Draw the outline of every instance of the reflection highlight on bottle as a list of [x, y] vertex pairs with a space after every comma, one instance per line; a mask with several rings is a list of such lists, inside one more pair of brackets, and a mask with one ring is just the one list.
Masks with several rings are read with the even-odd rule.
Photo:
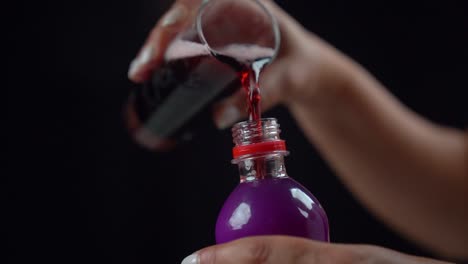
[[251, 209], [249, 205], [245, 203], [241, 203], [235, 210], [229, 220], [229, 223], [233, 231], [234, 230], [238, 230], [242, 228], [242, 226], [248, 223], [250, 218], [251, 218]]
[[306, 194], [301, 190], [297, 188], [292, 188], [290, 190], [292, 197], [296, 199], [302, 203], [308, 210], [311, 210], [313, 207], [314, 201]]

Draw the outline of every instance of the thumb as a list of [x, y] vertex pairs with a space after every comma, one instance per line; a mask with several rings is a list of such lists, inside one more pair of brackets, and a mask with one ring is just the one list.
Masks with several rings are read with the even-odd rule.
[[306, 255], [309, 260], [313, 259], [310, 254], [319, 254], [319, 251], [326, 246], [322, 243], [315, 242], [301, 238], [282, 236], [265, 236], [261, 237], [253, 237], [241, 239], [224, 244], [212, 246], [201, 250], [185, 258], [181, 264], [236, 264], [240, 263], [247, 264], [255, 264], [260, 263], [271, 264], [300, 263]]
[[225, 129], [231, 126], [242, 119], [246, 119], [248, 110], [247, 103], [247, 97], [246, 92], [242, 89], [238, 89], [235, 93], [219, 102], [214, 105], [213, 112], [213, 117], [215, 124], [220, 130]]

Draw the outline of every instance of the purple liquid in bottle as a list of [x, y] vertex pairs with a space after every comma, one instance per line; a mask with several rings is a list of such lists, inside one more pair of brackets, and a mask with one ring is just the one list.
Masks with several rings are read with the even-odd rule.
[[216, 227], [216, 243], [223, 243], [247, 236], [266, 235], [285, 235], [301, 237], [322, 241], [329, 241], [329, 228], [327, 218], [325, 213], [318, 201], [310, 192], [292, 178], [286, 177], [284, 178], [271, 178], [240, 183], [237, 187], [231, 194], [225, 203], [219, 215]]
[[283, 235], [294, 236], [329, 242], [329, 227], [326, 213], [316, 198], [304, 187], [293, 179], [287, 176], [284, 164], [284, 157], [287, 153], [284, 142], [279, 139], [279, 125], [275, 119], [262, 119], [261, 123], [249, 121], [237, 124], [233, 129], [234, 141], [241, 155], [236, 157], [234, 161], [239, 167], [241, 182], [229, 196], [219, 214], [216, 226], [216, 243], [223, 243], [244, 237], [263, 235]]

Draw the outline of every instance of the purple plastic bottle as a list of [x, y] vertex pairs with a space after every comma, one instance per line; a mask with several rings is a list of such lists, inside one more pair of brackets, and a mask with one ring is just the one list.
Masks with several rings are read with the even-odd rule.
[[327, 216], [316, 198], [304, 187], [286, 174], [284, 162], [284, 156], [288, 154], [284, 142], [279, 137], [279, 125], [275, 118], [261, 119], [260, 123], [249, 121], [236, 124], [232, 129], [235, 146], [233, 150], [234, 159], [233, 163], [238, 165], [241, 179], [240, 183], [229, 196], [219, 214], [216, 226], [216, 243], [223, 243], [247, 236], [268, 235], [287, 235], [307, 238], [320, 241], [329, 241], [329, 228]]

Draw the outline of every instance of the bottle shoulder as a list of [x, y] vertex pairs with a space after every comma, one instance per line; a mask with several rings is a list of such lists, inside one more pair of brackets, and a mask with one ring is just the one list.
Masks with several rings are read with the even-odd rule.
[[297, 181], [290, 177], [282, 177], [278, 178], [270, 178], [251, 181], [246, 181], [239, 184], [232, 192], [228, 199], [233, 200], [255, 200], [268, 202], [272, 202], [279, 201], [277, 202], [291, 201], [309, 204], [315, 204], [319, 205], [318, 201], [312, 193], [305, 187]]

